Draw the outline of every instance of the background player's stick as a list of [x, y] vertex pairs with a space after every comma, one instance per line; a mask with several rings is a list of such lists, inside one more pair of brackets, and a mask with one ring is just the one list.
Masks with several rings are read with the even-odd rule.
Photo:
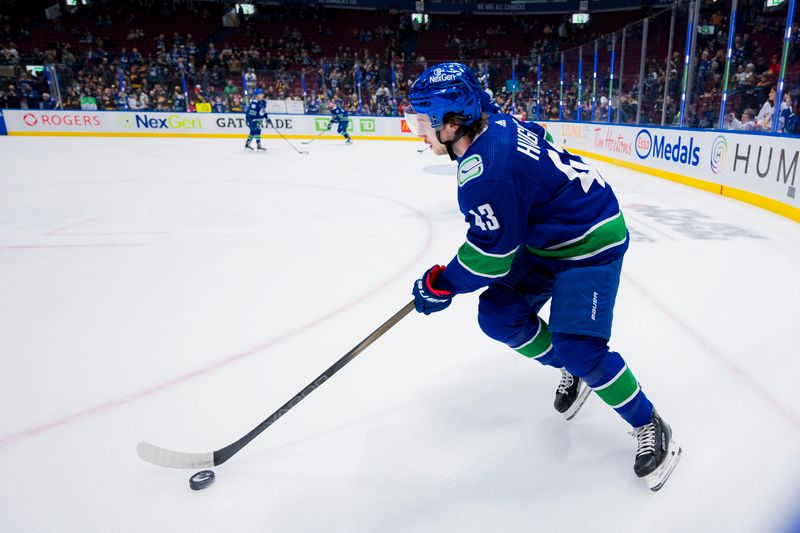
[[431, 146], [432, 145], [427, 145], [425, 148], [417, 150], [417, 153], [421, 153], [420, 154], [428, 150]]
[[312, 143], [320, 137], [329, 130], [327, 129], [322, 131], [319, 134], [310, 140], [306, 141], [302, 141], [302, 144], [306, 144], [307, 145]]
[[270, 127], [294, 149], [298, 153], [307, 155], [310, 153], [306, 150], [300, 150], [296, 147], [283, 135], [280, 132], [272, 123], [270, 120], [269, 123]]
[[353, 359], [366, 348], [395, 325], [416, 306], [412, 300], [363, 340], [307, 386], [247, 434], [231, 444], [213, 452], [201, 453], [191, 453], [168, 450], [145, 442], [140, 442], [137, 447], [137, 453], [142, 460], [160, 466], [176, 468], [193, 468], [217, 466], [225, 462], [266, 429]]

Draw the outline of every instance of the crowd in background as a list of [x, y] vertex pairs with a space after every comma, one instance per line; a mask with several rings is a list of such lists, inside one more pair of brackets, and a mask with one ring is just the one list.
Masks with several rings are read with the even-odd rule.
[[[267, 99], [302, 101], [306, 113], [327, 113], [332, 101], [357, 114], [388, 116], [402, 114], [408, 90], [418, 73], [438, 59], [458, 59], [470, 65], [502, 111], [530, 118], [608, 121], [653, 124], [679, 123], [684, 50], [679, 41], [667, 63], [665, 54], [647, 54], [640, 102], [638, 87], [638, 54], [628, 60], [636, 71], [624, 70], [621, 88], [609, 87], [610, 65], [599, 69], [594, 100], [586, 70], [580, 99], [578, 75], [574, 68], [564, 75], [563, 98], [559, 84], [560, 52], [598, 37], [601, 49], [607, 56], [613, 43], [604, 30], [613, 16], [596, 15], [589, 25], [572, 25], [567, 17], [494, 17], [483, 32], [471, 32], [470, 17], [440, 16], [423, 23], [402, 12], [376, 11], [374, 26], [337, 28], [339, 14], [322, 7], [279, 7], [264, 9], [250, 18], [239, 12], [241, 25], [231, 30], [221, 24], [228, 4], [175, 0], [167, 3], [153, 0], [98, 1], [73, 9], [62, 4], [61, 15], [45, 21], [41, 8], [19, 13], [11, 0], [0, 0], [0, 108], [242, 112], [254, 88], [263, 88]], [[727, 86], [728, 102], [722, 127], [750, 131], [771, 131], [782, 41], [773, 37], [783, 31], [785, 12], [765, 13], [762, 2], [746, 0], [740, 5]], [[714, 2], [702, 6], [700, 24], [706, 29], [699, 35], [691, 73], [693, 80], [684, 126], [704, 128], [718, 127], [727, 47], [728, 13]], [[787, 78], [787, 87], [779, 107], [781, 131], [800, 133], [794, 114], [800, 80]], [[426, 58], [421, 47], [413, 47], [427, 31], [441, 37], [440, 58]], [[491, 46], [492, 40], [509, 33], [524, 36], [525, 53]], [[629, 24], [625, 36], [633, 42], [642, 38], [640, 24]], [[797, 32], [793, 32], [790, 65], [800, 60]], [[34, 33], [45, 29], [49, 38], [40, 47]], [[651, 20], [651, 27], [669, 22], [668, 13]], [[170, 28], [170, 21], [189, 21]], [[506, 83], [512, 74], [517, 85]]]

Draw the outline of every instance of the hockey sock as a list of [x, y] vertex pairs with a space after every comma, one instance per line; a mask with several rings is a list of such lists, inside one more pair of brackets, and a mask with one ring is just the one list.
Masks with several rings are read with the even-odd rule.
[[260, 135], [256, 135], [255, 138], [258, 146], [259, 145], [260, 147], [261, 141], [261, 137]]
[[652, 405], [643, 392], [637, 380], [620, 354], [609, 350], [606, 339], [596, 337], [556, 332], [553, 336], [557, 358], [561, 360], [568, 371], [582, 378], [606, 404], [610, 406], [633, 427], [638, 427], [648, 422], [652, 413]]
[[641, 389], [641, 387], [633, 374], [627, 366], [621, 356], [615, 352], [610, 352], [611, 355], [617, 357], [622, 366], [616, 374], [599, 383], [588, 379], [586, 381], [599, 397], [610, 406], [625, 420], [633, 427], [638, 427], [645, 424], [650, 420], [653, 408], [652, 404]]
[[246, 143], [247, 145], [251, 144], [253, 137], [252, 135], [248, 135]]
[[551, 335], [547, 325], [542, 319], [537, 316], [538, 322], [527, 340], [520, 345], [511, 348], [528, 358], [534, 359], [545, 365], [561, 368], [562, 365], [555, 356], [553, 348]]

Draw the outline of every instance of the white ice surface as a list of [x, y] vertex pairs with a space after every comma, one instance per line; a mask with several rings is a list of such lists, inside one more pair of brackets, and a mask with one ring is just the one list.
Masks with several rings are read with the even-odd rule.
[[558, 374], [485, 337], [475, 322], [477, 295], [460, 296], [447, 311], [428, 317], [412, 313], [232, 459], [216, 469], [216, 483], [200, 493], [188, 489], [189, 471], [161, 468], [142, 462], [134, 451], [139, 440], [182, 451], [208, 452], [231, 443], [259, 423], [409, 301], [412, 280], [431, 264], [447, 262], [463, 240], [465, 225], [457, 209], [452, 164], [410, 143], [314, 141], [307, 157], [295, 153], [283, 140], [267, 141], [269, 154], [243, 154], [239, 140], [0, 138], [0, 529], [4, 532], [359, 532], [680, 531], [783, 532], [800, 498], [800, 418], [798, 326], [800, 314], [800, 225], [756, 207], [601, 163], [596, 164], [618, 195], [633, 235], [620, 286], [612, 346], [621, 352], [683, 446], [684, 456], [664, 489], [652, 494], [632, 472], [635, 443], [624, 422], [595, 396], [572, 422], [565, 422], [551, 407]]

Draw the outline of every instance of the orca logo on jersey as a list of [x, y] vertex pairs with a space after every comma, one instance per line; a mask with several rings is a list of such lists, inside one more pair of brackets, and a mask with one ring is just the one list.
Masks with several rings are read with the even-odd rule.
[[477, 154], [475, 154], [465, 159], [459, 164], [458, 171], [458, 175], [459, 187], [463, 185], [470, 180], [478, 177], [483, 173], [484, 167], [481, 157]]
[[457, 76], [454, 74], [450, 74], [444, 73], [440, 67], [434, 70], [432, 77], [431, 75], [428, 82], [433, 83], [437, 83], [454, 80]]

